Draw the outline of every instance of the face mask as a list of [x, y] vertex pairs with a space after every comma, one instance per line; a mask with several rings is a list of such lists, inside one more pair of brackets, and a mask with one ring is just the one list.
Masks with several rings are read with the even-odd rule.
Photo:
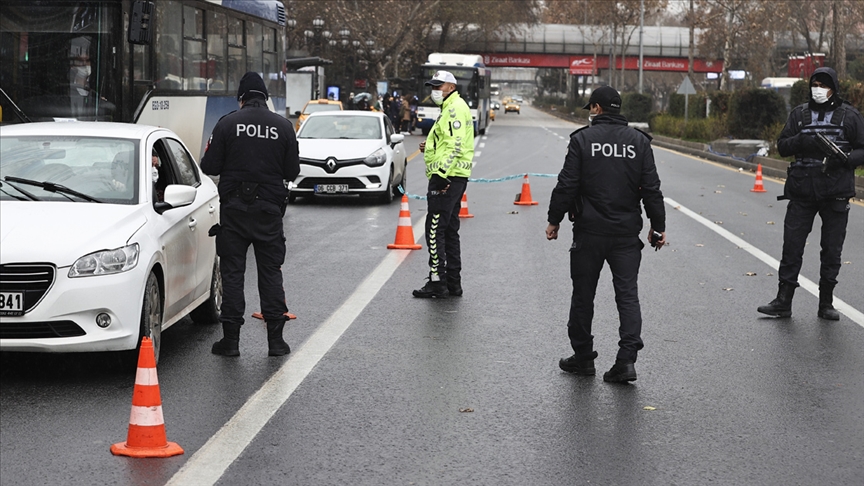
[[814, 101], [818, 104], [822, 104], [828, 101], [828, 94], [829, 88], [811, 87], [811, 94]]
[[432, 100], [436, 105], [440, 105], [443, 103], [444, 99], [444, 94], [442, 90], [432, 90], [431, 95]]
[[589, 114], [588, 119], [589, 125], [592, 125], [593, 123], [593, 121], [596, 116], [596, 114]]
[[75, 80], [86, 80], [90, 76], [91, 72], [91, 66], [72, 66], [70, 72], [70, 81], [75, 82]]
[[151, 170], [152, 178], [152, 182], [155, 183], [158, 181], [159, 177], [158, 168], [156, 167], [152, 167]]

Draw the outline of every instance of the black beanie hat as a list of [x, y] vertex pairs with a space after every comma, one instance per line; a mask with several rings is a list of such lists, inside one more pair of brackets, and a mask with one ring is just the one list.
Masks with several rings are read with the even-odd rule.
[[237, 96], [237, 101], [245, 101], [257, 97], [266, 100], [269, 96], [263, 80], [258, 73], [250, 71], [244, 74], [240, 81]]
[[817, 73], [811, 77], [811, 85], [813, 81], [819, 81], [822, 85], [831, 89], [836, 92], [838, 88], [834, 84], [834, 82], [830, 75], [826, 73]]

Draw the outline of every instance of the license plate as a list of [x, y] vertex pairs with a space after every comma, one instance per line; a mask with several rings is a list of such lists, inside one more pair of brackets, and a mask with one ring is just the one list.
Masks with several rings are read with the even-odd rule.
[[0, 315], [5, 315], [10, 316], [23, 314], [23, 310], [24, 294], [20, 292], [0, 292]]
[[348, 193], [348, 184], [320, 184], [315, 186], [315, 193], [325, 193], [329, 194], [340, 193]]

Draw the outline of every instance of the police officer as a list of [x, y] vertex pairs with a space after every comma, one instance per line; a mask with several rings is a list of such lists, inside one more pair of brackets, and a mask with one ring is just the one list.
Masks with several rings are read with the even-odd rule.
[[558, 362], [562, 370], [580, 375], [595, 375], [594, 359], [599, 355], [593, 348], [592, 324], [594, 299], [598, 280], [604, 262], [608, 262], [612, 273], [620, 324], [620, 339], [616, 362], [604, 376], [606, 382], [624, 382], [636, 380], [635, 361], [643, 343], [640, 336], [642, 323], [637, 284], [643, 242], [638, 237], [643, 225], [639, 203], [641, 199], [651, 223], [648, 239], [657, 250], [665, 244], [665, 210], [649, 136], [628, 126], [626, 119], [620, 115], [621, 97], [612, 87], [601, 87], [592, 92], [585, 109], [590, 109], [589, 125], [572, 132], [564, 165], [552, 194], [548, 213], [547, 240], [557, 239], [560, 222], [568, 212], [573, 223], [574, 238], [570, 251], [570, 270], [573, 287], [568, 325], [568, 333], [574, 354]]
[[437, 71], [433, 78], [424, 84], [431, 87], [431, 97], [434, 103], [441, 106], [441, 114], [431, 129], [426, 140], [420, 144], [426, 166], [426, 175], [429, 180], [427, 196], [428, 210], [425, 226], [426, 243], [429, 253], [429, 281], [420, 289], [413, 291], [413, 296], [421, 298], [445, 298], [449, 295], [460, 296], [464, 293], [461, 284], [461, 249], [459, 235], [460, 221], [458, 217], [461, 200], [471, 173], [474, 148], [473, 120], [468, 106], [456, 90], [456, 80], [452, 73], [445, 71]]
[[247, 72], [241, 79], [238, 91], [239, 110], [222, 117], [214, 128], [201, 164], [203, 173], [220, 177], [218, 186], [221, 206], [221, 224], [214, 228], [222, 278], [223, 296], [221, 315], [224, 337], [213, 345], [212, 353], [225, 356], [239, 356], [239, 333], [245, 318], [244, 279], [247, 250], [250, 244], [254, 247], [257, 268], [260, 303], [268, 334], [269, 356], [280, 356], [290, 353], [290, 348], [282, 336], [287, 310], [280, 267], [284, 262], [286, 251], [282, 220], [288, 195], [284, 181], [293, 181], [299, 173], [298, 146], [292, 126], [288, 120], [269, 111], [266, 102], [268, 94], [262, 78], [256, 72]]
[[[777, 142], [780, 156], [794, 156], [795, 160], [790, 164], [783, 194], [777, 200], [788, 199], [784, 228], [784, 235], [777, 297], [768, 304], [758, 307], [757, 311], [771, 316], [790, 317], [792, 298], [797, 287], [806, 241], [817, 213], [822, 220], [818, 317], [830, 320], [839, 320], [839, 314], [833, 306], [833, 292], [841, 265], [841, 252], [845, 237], [849, 211], [849, 198], [855, 195], [854, 168], [864, 164], [864, 119], [859, 111], [839, 97], [837, 92], [838, 84], [836, 72], [830, 68], [824, 67], [816, 69], [810, 79], [810, 94], [808, 102], [793, 109]], [[828, 156], [815, 139], [819, 133], [835, 143], [849, 157]]]

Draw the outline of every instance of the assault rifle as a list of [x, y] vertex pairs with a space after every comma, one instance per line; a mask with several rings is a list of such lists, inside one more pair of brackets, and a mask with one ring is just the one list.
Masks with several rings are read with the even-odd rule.
[[827, 168], [827, 162], [829, 158], [839, 158], [845, 165], [848, 160], [848, 155], [832, 141], [830, 140], [821, 133], [816, 133], [815, 136], [816, 141], [824, 155], [822, 171], [824, 173]]

